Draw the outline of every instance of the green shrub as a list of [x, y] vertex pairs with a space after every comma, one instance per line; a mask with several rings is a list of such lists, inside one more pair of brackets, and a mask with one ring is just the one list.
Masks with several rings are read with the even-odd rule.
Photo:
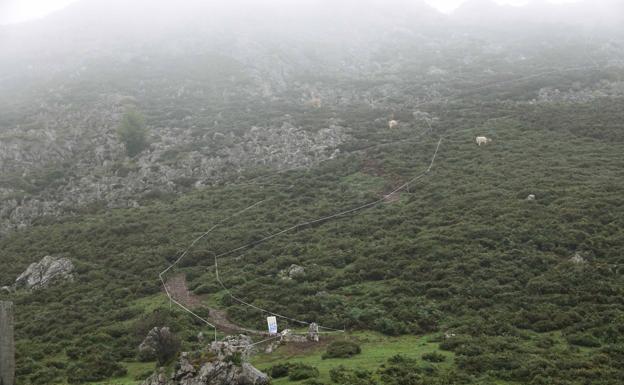
[[332, 358], [349, 358], [357, 354], [361, 354], [361, 349], [359, 345], [350, 341], [343, 340], [332, 342], [327, 348], [327, 350], [322, 356], [323, 359]]
[[148, 146], [147, 133], [143, 116], [135, 110], [130, 109], [124, 115], [121, 124], [117, 131], [120, 140], [124, 145], [128, 156], [133, 157], [139, 154]]
[[147, 370], [137, 374], [132, 378], [137, 381], [142, 381], [146, 379], [154, 373], [154, 371], [152, 370]]
[[288, 376], [289, 369], [289, 365], [287, 364], [278, 364], [273, 366], [269, 369], [269, 373], [272, 378], [280, 378]]
[[600, 341], [595, 337], [591, 335], [587, 334], [574, 334], [567, 337], [567, 341], [571, 344], [579, 346], [588, 347], [600, 347], [601, 345]]
[[422, 355], [422, 359], [426, 361], [433, 362], [441, 362], [445, 361], [446, 357], [443, 354], [435, 352], [430, 352], [432, 353], [426, 353]]
[[312, 378], [318, 377], [319, 373], [318, 369], [312, 366], [301, 363], [290, 364], [288, 372], [289, 373], [288, 378], [291, 381], [297, 381]]
[[315, 379], [309, 379], [305, 381], [304, 380], [303, 385], [325, 385], [324, 383], [319, 381]]

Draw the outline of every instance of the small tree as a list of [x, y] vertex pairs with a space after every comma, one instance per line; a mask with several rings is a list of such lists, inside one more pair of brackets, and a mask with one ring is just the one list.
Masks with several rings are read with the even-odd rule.
[[143, 116], [138, 111], [131, 109], [124, 114], [121, 124], [117, 131], [120, 140], [124, 145], [128, 156], [133, 157], [139, 154], [148, 146], [147, 133]]

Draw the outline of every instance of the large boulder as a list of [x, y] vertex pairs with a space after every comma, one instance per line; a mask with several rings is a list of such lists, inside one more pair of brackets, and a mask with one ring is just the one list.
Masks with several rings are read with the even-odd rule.
[[149, 361], [158, 358], [159, 354], [165, 353], [162, 349], [170, 349], [175, 350], [177, 344], [176, 339], [168, 327], [154, 327], [149, 331], [147, 335], [139, 346], [139, 356], [142, 361]]
[[68, 258], [55, 258], [50, 256], [46, 256], [39, 262], [33, 263], [15, 280], [14, 288], [38, 289], [45, 288], [54, 282], [65, 281], [73, 281], [73, 277], [74, 265]]

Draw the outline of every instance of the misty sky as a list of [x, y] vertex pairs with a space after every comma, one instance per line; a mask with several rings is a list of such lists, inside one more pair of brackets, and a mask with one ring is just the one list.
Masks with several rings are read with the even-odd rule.
[[[77, 0], [0, 0], [0, 24], [16, 23], [17, 22], [30, 20], [42, 17], [56, 10], [60, 9]], [[466, 0], [425, 0], [431, 5], [444, 12], [450, 12]], [[506, 4], [521, 5], [526, 3], [532, 0], [495, 0], [496, 2]], [[553, 3], [557, 3], [576, 2], [581, 0], [542, 0]], [[206, 0], [209, 1], [227, 1], [225, 0]]]

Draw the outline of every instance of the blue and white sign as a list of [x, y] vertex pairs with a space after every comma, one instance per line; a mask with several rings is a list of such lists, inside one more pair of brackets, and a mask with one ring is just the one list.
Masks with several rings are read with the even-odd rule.
[[278, 330], [277, 325], [277, 321], [275, 316], [268, 316], [267, 319], [268, 329], [270, 334], [277, 334]]

